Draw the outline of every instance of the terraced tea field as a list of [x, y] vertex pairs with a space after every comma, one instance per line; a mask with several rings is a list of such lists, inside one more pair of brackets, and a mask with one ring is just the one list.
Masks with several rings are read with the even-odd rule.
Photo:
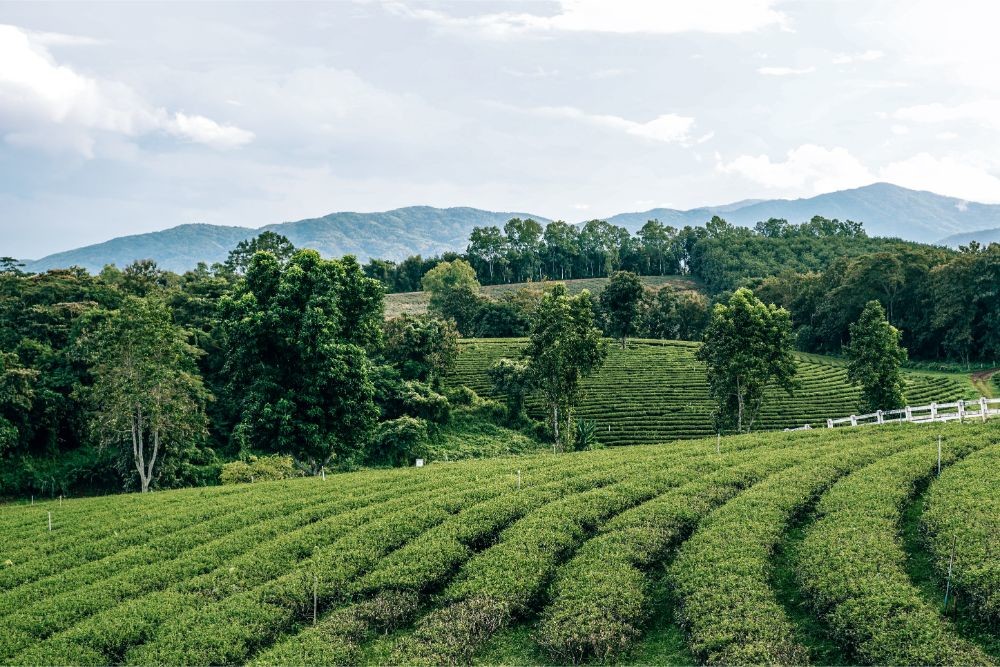
[[[575, 411], [576, 416], [596, 420], [599, 440], [606, 445], [652, 444], [673, 439], [705, 436], [713, 433], [711, 414], [713, 407], [708, 395], [704, 365], [694, 359], [697, 343], [678, 341], [631, 341], [627, 351], [613, 345], [608, 361], [598, 373], [584, 381], [581, 399]], [[847, 416], [857, 411], [858, 391], [846, 383], [846, 372], [842, 362], [817, 355], [802, 355], [799, 359], [799, 378], [801, 385], [791, 398], [782, 392], [774, 392], [765, 403], [756, 429], [783, 429], [806, 425], [824, 426], [827, 418]], [[500, 357], [517, 357], [525, 343], [517, 339], [463, 339], [456, 370], [449, 379], [452, 384], [469, 386], [481, 395], [492, 396], [486, 370]], [[914, 405], [979, 397], [970, 381], [959, 375], [907, 372], [907, 400]], [[529, 410], [538, 415], [538, 402], [529, 401]]]
[[[627, 664], [762, 663], [992, 664], [1000, 660], [996, 607], [996, 491], [999, 487], [1000, 419], [989, 423], [915, 424], [728, 437], [695, 440], [567, 454], [545, 454], [215, 488], [0, 506], [0, 664], [175, 665], [574, 663], [598, 660]], [[942, 614], [943, 579], [938, 571], [929, 590], [910, 580], [912, 560], [922, 556], [939, 565], [956, 541], [962, 544], [952, 583], [963, 602]], [[926, 541], [915, 548], [901, 537], [904, 517], [923, 505]], [[985, 494], [993, 504], [979, 512], [975, 499]], [[943, 475], [936, 479], [940, 435]]]

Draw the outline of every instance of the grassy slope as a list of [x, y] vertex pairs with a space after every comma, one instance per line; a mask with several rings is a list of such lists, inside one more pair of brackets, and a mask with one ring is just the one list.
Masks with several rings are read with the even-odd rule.
[[[598, 374], [586, 380], [576, 412], [577, 416], [597, 421], [599, 440], [608, 445], [655, 443], [671, 439], [704, 436], [712, 433], [711, 404], [702, 365], [693, 358], [698, 344], [679, 341], [631, 341], [626, 352], [614, 345], [607, 363]], [[792, 397], [774, 391], [763, 407], [759, 427], [765, 429], [780, 429], [810, 424], [814, 426], [825, 425], [825, 419], [846, 416], [857, 411], [857, 390], [847, 385], [843, 361], [818, 355], [800, 355], [800, 387]], [[491, 391], [484, 371], [499, 357], [517, 355], [524, 341], [514, 339], [471, 339], [463, 341], [457, 369], [449, 381], [455, 384], [466, 384], [485, 396]], [[979, 396], [966, 375], [907, 371], [909, 402], [914, 405]]]
[[[474, 660], [494, 664], [536, 664], [554, 661], [535, 645], [538, 619], [550, 603], [548, 584], [563, 571], [569, 559], [631, 506], [637, 510], [689, 487], [678, 485], [714, 477], [728, 469], [750, 471], [771, 461], [772, 472], [752, 476], [718, 499], [720, 511], [777, 477], [822, 456], [848, 460], [863, 448], [877, 447], [852, 465], [865, 466], [889, 453], [926, 446], [929, 433], [944, 432], [946, 441], [1000, 437], [1000, 421], [986, 424], [910, 425], [731, 437], [723, 439], [720, 455], [715, 453], [715, 439], [560, 455], [542, 454], [492, 460], [434, 464], [421, 469], [358, 472], [311, 479], [2, 507], [0, 522], [0, 663], [43, 664], [146, 662], [243, 663], [260, 655], [283, 664], [332, 660], [354, 664], [396, 663], [435, 617], [451, 650], [466, 651], [471, 640]], [[634, 649], [615, 663], [690, 663], [684, 632], [676, 626], [667, 553], [649, 562], [649, 614]], [[455, 596], [455, 584], [477, 580], [485, 586], [523, 584], [528, 571], [542, 575], [522, 595], [528, 606], [463, 639], [464, 618], [436, 618], [434, 611]], [[387, 613], [381, 602], [408, 590], [417, 602], [389, 628], [378, 625]], [[720, 514], [680, 502], [678, 518], [718, 528]], [[318, 625], [312, 625], [311, 586], [319, 572]], [[597, 519], [567, 524], [579, 510]], [[696, 526], [687, 526], [671, 549], [678, 548]], [[593, 499], [619, 497], [615, 504], [593, 506]], [[519, 558], [531, 557], [531, 569], [519, 570]], [[47, 512], [53, 515], [53, 531], [46, 530]], [[474, 578], [491, 566], [496, 574]]]
[[[501, 285], [483, 286], [482, 291], [485, 295], [495, 298], [525, 288], [544, 288], [557, 282], [565, 284], [569, 292], [574, 294], [586, 289], [596, 294], [600, 292], [609, 280], [608, 278], [587, 278], [563, 281], [516, 283]], [[386, 317], [393, 317], [404, 313], [411, 314], [426, 314], [430, 296], [424, 292], [389, 293], [386, 297]], [[646, 287], [655, 290], [668, 286], [681, 291], [696, 290], [701, 289], [697, 281], [687, 276], [644, 276], [640, 278]]]

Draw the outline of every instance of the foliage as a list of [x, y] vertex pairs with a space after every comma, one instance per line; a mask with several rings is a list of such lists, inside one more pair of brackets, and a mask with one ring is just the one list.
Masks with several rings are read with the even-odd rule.
[[445, 375], [453, 369], [458, 353], [458, 333], [453, 324], [448, 321], [428, 316], [404, 315], [385, 321], [385, 358], [398, 369], [405, 379], [419, 380], [435, 384]]
[[378, 417], [370, 361], [365, 350], [375, 345], [381, 333], [382, 292], [373, 288], [374, 281], [361, 275], [353, 259], [323, 261], [315, 251], [298, 251], [284, 267], [271, 253], [256, 253], [245, 278], [234, 295], [223, 297], [221, 308], [223, 337], [229, 350], [224, 369], [227, 379], [226, 396], [233, 412], [234, 440], [242, 451], [258, 450], [290, 454], [314, 473], [324, 466], [344, 464], [362, 458]]
[[765, 305], [748, 290], [742, 288], [734, 293], [727, 304], [717, 304], [704, 335], [704, 343], [697, 353], [697, 358], [706, 363], [710, 393], [717, 405], [717, 418], [720, 425], [733, 425], [737, 432], [749, 432], [753, 427], [765, 399], [768, 387], [777, 386], [792, 394], [796, 369], [792, 353], [791, 324], [788, 312], [773, 305]]
[[532, 388], [533, 379], [528, 364], [520, 360], [500, 358], [486, 371], [495, 393], [505, 397], [509, 417], [513, 422], [518, 420], [524, 415], [525, 399]]
[[599, 299], [602, 313], [607, 317], [608, 323], [607, 331], [611, 335], [619, 339], [623, 349], [627, 347], [627, 337], [635, 332], [640, 311], [640, 305], [644, 292], [643, 286], [637, 274], [625, 271], [618, 271], [612, 275], [608, 284], [601, 293]]
[[844, 348], [848, 359], [847, 379], [861, 387], [861, 402], [860, 409], [864, 412], [897, 409], [904, 406], [904, 384], [899, 366], [907, 360], [907, 351], [899, 346], [900, 332], [890, 324], [880, 303], [872, 300], [865, 307], [858, 321], [850, 326], [850, 343]]
[[397, 419], [381, 422], [378, 426], [370, 456], [370, 460], [375, 463], [393, 465], [407, 465], [417, 458], [428, 458], [427, 453], [430, 438], [427, 420], [403, 415]]
[[575, 449], [580, 451], [600, 448], [600, 443], [596, 436], [597, 424], [595, 420], [590, 420], [577, 418], [575, 422]]
[[550, 424], [555, 442], [561, 446], [560, 429], [564, 423], [563, 438], [573, 438], [571, 408], [577, 398], [581, 379], [598, 370], [607, 356], [607, 343], [601, 340], [599, 331], [594, 325], [593, 305], [589, 292], [585, 291], [575, 296], [569, 296], [564, 286], [557, 285], [543, 297], [536, 314], [525, 355], [533, 384], [539, 389], [546, 407], [546, 414], [551, 416]]
[[251, 455], [245, 460], [239, 460], [224, 464], [221, 468], [220, 481], [222, 485], [260, 482], [286, 479], [301, 476], [302, 472], [295, 464], [294, 459], [290, 456], [257, 456]]
[[122, 451], [123, 469], [134, 465], [141, 491], [146, 492], [158, 476], [157, 461], [177, 456], [205, 438], [207, 431], [203, 405], [208, 399], [195, 364], [199, 351], [188, 343], [188, 333], [172, 323], [169, 310], [162, 303], [128, 296], [119, 309], [110, 313], [99, 322], [93, 335], [82, 339], [91, 357], [91, 371], [95, 382], [86, 391], [88, 402], [92, 405], [91, 428], [99, 442]]
[[227, 258], [223, 264], [227, 270], [237, 275], [244, 275], [249, 268], [254, 255], [258, 252], [267, 252], [274, 256], [282, 265], [287, 264], [296, 250], [295, 246], [283, 235], [270, 231], [266, 231], [253, 238], [240, 241], [234, 249], [230, 251]]

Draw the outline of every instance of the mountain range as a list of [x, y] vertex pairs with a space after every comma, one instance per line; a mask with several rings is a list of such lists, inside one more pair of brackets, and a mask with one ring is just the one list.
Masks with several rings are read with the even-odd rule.
[[[259, 228], [186, 224], [161, 231], [123, 237], [25, 262], [27, 270], [35, 272], [76, 265], [96, 273], [106, 264], [124, 266], [137, 259], [155, 259], [162, 268], [180, 272], [195, 267], [198, 262], [221, 262], [238, 242], [268, 230], [285, 235], [295, 246], [314, 248], [329, 258], [353, 253], [363, 262], [374, 256], [397, 261], [414, 254], [432, 255], [447, 251], [463, 251], [474, 226], [502, 225], [512, 217], [530, 217], [545, 224], [549, 218], [522, 212], [496, 212], [464, 207], [446, 208], [416, 206], [375, 213], [339, 212], [317, 218], [274, 224]], [[815, 215], [863, 222], [869, 234], [954, 246], [974, 240], [1000, 240], [1000, 205], [977, 203], [883, 183], [800, 199], [746, 200], [730, 204], [683, 210], [664, 208], [613, 215], [606, 220], [635, 232], [648, 220], [655, 218], [671, 226], [701, 225], [717, 214], [733, 224], [749, 226], [772, 217], [803, 223]]]

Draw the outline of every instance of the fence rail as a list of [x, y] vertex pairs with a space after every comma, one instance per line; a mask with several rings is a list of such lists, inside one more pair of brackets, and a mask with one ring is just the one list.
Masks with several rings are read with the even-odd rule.
[[[920, 406], [906, 406], [905, 408], [885, 411], [880, 410], [873, 413], [826, 420], [827, 428], [850, 426], [877, 425], [891, 423], [919, 423], [944, 422], [956, 420], [977, 419], [984, 421], [989, 417], [1000, 415], [1000, 398], [990, 399], [982, 397], [977, 400], [936, 403]], [[787, 430], [801, 430], [813, 428], [808, 424], [802, 427]]]

